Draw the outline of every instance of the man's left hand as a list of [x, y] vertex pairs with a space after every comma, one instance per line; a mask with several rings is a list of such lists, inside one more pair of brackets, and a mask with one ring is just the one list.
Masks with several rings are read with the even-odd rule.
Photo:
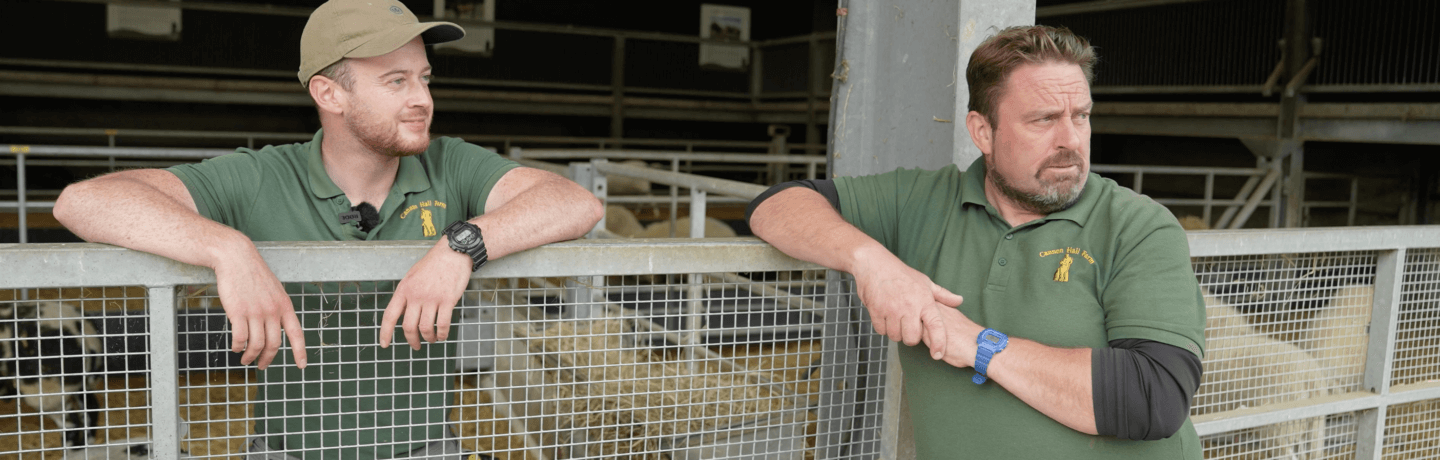
[[420, 350], [422, 338], [427, 343], [447, 340], [454, 307], [460, 299], [470, 279], [472, 262], [468, 256], [450, 249], [443, 237], [441, 241], [410, 269], [397, 286], [392, 298], [385, 311], [380, 329], [379, 341], [382, 348], [389, 348], [396, 323], [403, 317], [403, 329], [406, 340], [414, 350]]

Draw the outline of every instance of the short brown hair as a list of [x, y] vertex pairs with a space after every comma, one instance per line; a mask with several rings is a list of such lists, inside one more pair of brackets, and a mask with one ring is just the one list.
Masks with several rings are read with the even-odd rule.
[[1096, 58], [1094, 50], [1087, 40], [1074, 34], [1068, 28], [1037, 25], [1009, 27], [985, 40], [971, 55], [966, 72], [969, 95], [968, 110], [981, 113], [993, 125], [998, 124], [997, 105], [1002, 96], [1008, 78], [1016, 68], [1026, 64], [1039, 64], [1053, 62], [1074, 64], [1080, 66], [1088, 83], [1093, 83], [1093, 68]]
[[336, 82], [340, 87], [347, 91], [352, 91], [355, 79], [349, 64], [350, 58], [342, 58], [342, 59], [328, 66], [317, 72], [317, 74]]

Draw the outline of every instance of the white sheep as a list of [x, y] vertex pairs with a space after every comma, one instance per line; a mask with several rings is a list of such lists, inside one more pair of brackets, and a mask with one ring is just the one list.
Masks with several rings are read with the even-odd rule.
[[[1252, 327], [1234, 307], [1220, 302], [1207, 293], [1205, 297], [1207, 320], [1205, 333], [1207, 346], [1202, 383], [1195, 397], [1195, 405], [1205, 414], [1312, 398], [1329, 394], [1336, 385], [1318, 362], [1299, 347], [1270, 337]], [[1321, 416], [1280, 423], [1259, 428], [1254, 433], [1255, 439], [1247, 449], [1263, 450], [1266, 458], [1304, 458], [1323, 455], [1325, 417]]]
[[1337, 290], [1329, 304], [1316, 313], [1306, 328], [1309, 332], [1308, 340], [1301, 341], [1299, 345], [1310, 353], [1337, 381], [1345, 389], [1357, 388], [1362, 381], [1368, 344], [1368, 332], [1371, 316], [1374, 293], [1373, 285], [1350, 285]]
[[52, 301], [0, 305], [0, 388], [7, 392], [15, 391], [25, 404], [46, 414], [63, 429], [66, 448], [80, 446], [93, 437], [94, 428], [98, 423], [100, 404], [91, 391], [100, 387], [96, 371], [100, 367], [103, 350], [100, 337], [91, 323], [83, 318], [81, 311], [74, 303]]

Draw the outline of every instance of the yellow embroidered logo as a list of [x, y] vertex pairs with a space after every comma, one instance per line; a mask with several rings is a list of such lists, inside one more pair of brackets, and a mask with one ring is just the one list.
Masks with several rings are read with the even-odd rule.
[[436, 229], [433, 222], [433, 213], [428, 209], [422, 209], [421, 214], [423, 233], [424, 237], [432, 237], [436, 235]]
[[447, 209], [446, 203], [436, 200], [426, 200], [413, 205], [408, 206], [402, 213], [400, 218], [405, 219], [414, 211], [420, 211], [420, 215], [422, 227], [422, 233], [424, 237], [432, 237], [436, 236], [437, 232], [434, 222], [433, 212], [428, 208], [436, 208]]
[[1059, 267], [1054, 276], [1054, 281], [1065, 282], [1069, 282], [1069, 269], [1073, 261], [1072, 257], [1067, 254], [1061, 261]]
[[1086, 251], [1079, 248], [1074, 248], [1068, 247], [1039, 252], [1041, 258], [1053, 255], [1064, 255], [1060, 262], [1060, 264], [1053, 276], [1053, 280], [1059, 282], [1069, 282], [1070, 269], [1075, 260], [1071, 255], [1078, 255], [1083, 258], [1091, 265], [1095, 264], [1093, 257]]

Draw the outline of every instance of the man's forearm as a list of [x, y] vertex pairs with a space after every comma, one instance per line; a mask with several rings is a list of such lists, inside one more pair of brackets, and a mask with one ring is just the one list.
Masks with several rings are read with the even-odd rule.
[[56, 217], [66, 228], [87, 241], [110, 244], [154, 254], [189, 264], [214, 268], [219, 262], [254, 249], [249, 239], [235, 230], [199, 215], [184, 186], [173, 174], [160, 170], [132, 170], [100, 177], [68, 186], [57, 200], [54, 212]]
[[[1021, 338], [1012, 337], [1006, 349], [994, 357], [987, 369], [987, 375], [1030, 406], [1072, 429], [1088, 434], [1097, 434], [1093, 402], [1091, 370], [1091, 350], [1087, 348], [1056, 348]], [[978, 331], [974, 335], [967, 337], [952, 337], [951, 340], [966, 340], [973, 348]]]
[[752, 215], [749, 224], [754, 234], [794, 258], [815, 263], [833, 269], [854, 273], [856, 262], [867, 251], [886, 251], [879, 243], [850, 224], [818, 193], [809, 189], [796, 187], [783, 190], [760, 203]]
[[597, 198], [577, 184], [559, 176], [534, 170], [514, 170], [522, 173], [515, 178], [507, 177], [495, 187], [500, 188], [507, 179], [524, 180], [528, 174], [535, 174], [526, 185], [507, 192], [507, 196], [487, 208], [486, 214], [468, 220], [481, 228], [490, 260], [497, 259], [513, 253], [545, 244], [578, 238], [593, 228], [603, 215], [603, 210]]

